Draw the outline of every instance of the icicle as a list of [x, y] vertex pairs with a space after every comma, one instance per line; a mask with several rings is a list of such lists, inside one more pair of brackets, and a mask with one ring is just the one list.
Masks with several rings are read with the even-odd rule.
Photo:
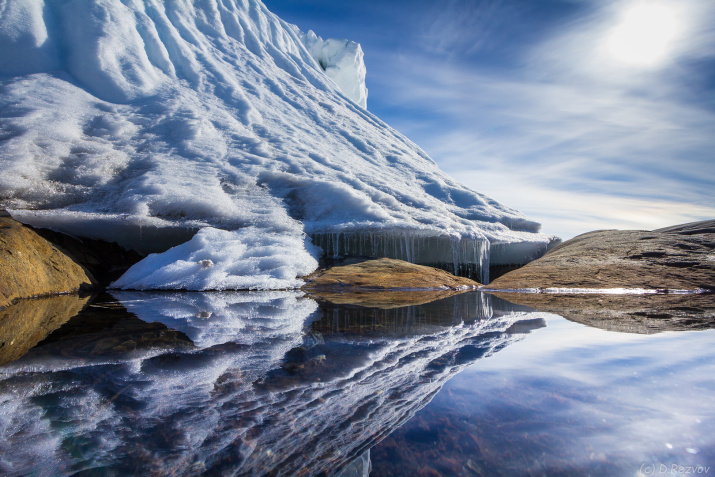
[[455, 241], [460, 239], [455, 239], [455, 237], [454, 236], [450, 236], [450, 242], [452, 250], [453, 267], [455, 276], [458, 272], [458, 262], [459, 256], [458, 243]]

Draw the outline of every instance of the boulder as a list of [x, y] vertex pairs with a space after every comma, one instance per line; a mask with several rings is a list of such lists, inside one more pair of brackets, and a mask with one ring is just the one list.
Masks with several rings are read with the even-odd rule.
[[96, 282], [88, 272], [53, 245], [29, 228], [8, 217], [0, 217], [0, 309], [7, 307], [16, 299], [73, 292], [94, 286]]
[[630, 231], [608, 230], [586, 233], [559, 245], [540, 258], [493, 281], [485, 288], [502, 290], [515, 289], [546, 289], [550, 288], [573, 289], [611, 289], [615, 288], [681, 290], [715, 290], [715, 235], [710, 221], [663, 229], [659, 231]]
[[404, 306], [421, 304], [448, 297], [466, 290], [475, 289], [481, 285], [470, 279], [453, 275], [443, 270], [394, 259], [381, 258], [347, 265], [333, 267], [326, 270], [319, 270], [305, 278], [306, 284], [303, 288], [312, 298], [337, 304], [348, 304], [387, 309]]
[[305, 289], [319, 289], [354, 288], [376, 290], [457, 290], [476, 288], [481, 285], [477, 282], [464, 277], [459, 277], [440, 269], [415, 264], [396, 259], [380, 258], [347, 265], [337, 266], [327, 269], [319, 270], [304, 278], [306, 282]]

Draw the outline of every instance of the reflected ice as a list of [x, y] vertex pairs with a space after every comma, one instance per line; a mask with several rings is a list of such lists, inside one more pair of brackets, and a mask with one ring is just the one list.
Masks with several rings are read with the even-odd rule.
[[[123, 355], [91, 355], [107, 338], [95, 332], [89, 341], [83, 328], [71, 320], [13, 366], [0, 368], [0, 411], [6, 418], [0, 421], [0, 472], [10, 475], [22, 475], [36, 471], [61, 474], [92, 470], [97, 472], [178, 474], [215, 473], [262, 475], [268, 473], [279, 475], [334, 473], [352, 466], [361, 471], [358, 457], [424, 407], [450, 378], [470, 364], [502, 349], [543, 324], [539, 314], [513, 310], [506, 302], [476, 292], [406, 309], [381, 310], [353, 307], [349, 311], [316, 302], [295, 292], [233, 293], [120, 293], [114, 294], [131, 313], [116, 322], [133, 330], [129, 341], [146, 345]], [[66, 356], [57, 368], [45, 357], [69, 350], [89, 350], [90, 356]], [[348, 330], [331, 328], [336, 314]], [[158, 341], [144, 339], [146, 327]], [[361, 325], [371, 316], [371, 329]]]

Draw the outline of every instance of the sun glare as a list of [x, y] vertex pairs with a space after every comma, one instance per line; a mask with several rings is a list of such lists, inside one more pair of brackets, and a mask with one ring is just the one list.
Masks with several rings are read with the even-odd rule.
[[650, 67], [659, 65], [667, 58], [678, 30], [678, 23], [676, 19], [676, 13], [673, 9], [661, 4], [643, 2], [626, 9], [619, 25], [613, 30], [608, 40], [608, 49], [612, 56], [619, 61], [632, 65]]

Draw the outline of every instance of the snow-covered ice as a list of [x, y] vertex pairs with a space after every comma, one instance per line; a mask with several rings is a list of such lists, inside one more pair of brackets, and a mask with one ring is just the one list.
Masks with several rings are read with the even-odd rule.
[[[365, 234], [385, 237], [405, 249], [418, 237], [440, 237], [444, 244], [460, 244], [452, 262], [479, 270], [498, 260], [495, 244], [522, 244], [517, 259], [523, 260], [545, 248], [549, 238], [538, 232], [540, 226], [523, 215], [465, 187], [444, 174], [421, 149], [365, 109], [364, 65], [360, 45], [346, 40], [323, 40], [277, 18], [258, 0], [176, 1], [142, 0], [16, 0], [0, 3], [0, 205], [21, 221], [79, 235], [116, 241], [145, 252], [161, 252], [188, 241], [197, 230], [212, 228], [181, 249], [138, 265], [120, 284], [140, 288], [186, 287], [190, 289], [243, 287], [256, 288], [297, 286], [299, 277], [319, 255], [304, 238], [320, 241], [337, 233], [346, 244]], [[252, 270], [240, 256], [248, 245], [281, 251]], [[210, 254], [214, 266], [200, 269], [182, 263]]]
[[311, 30], [306, 34], [299, 32], [301, 39], [311, 55], [325, 72], [338, 86], [345, 95], [363, 108], [367, 108], [367, 101], [368, 91], [365, 83], [366, 69], [364, 62], [364, 55], [361, 47], [358, 43], [345, 39], [330, 39], [324, 40]]

